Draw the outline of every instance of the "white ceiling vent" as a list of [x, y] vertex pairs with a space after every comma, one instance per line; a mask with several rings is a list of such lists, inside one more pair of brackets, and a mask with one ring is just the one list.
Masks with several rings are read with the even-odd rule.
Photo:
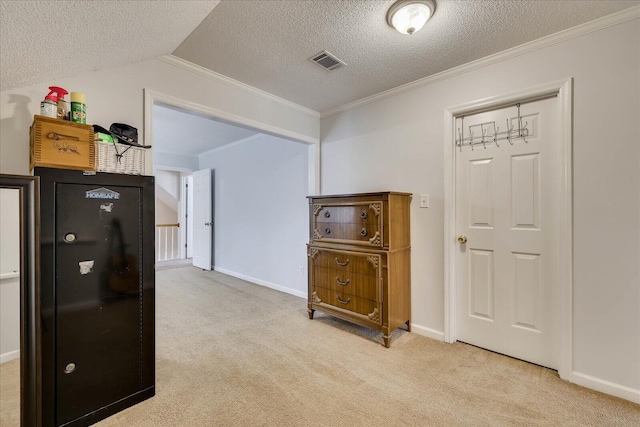
[[333, 55], [326, 51], [323, 51], [308, 59], [313, 62], [322, 68], [328, 71], [332, 71], [342, 67], [346, 65], [345, 63]]

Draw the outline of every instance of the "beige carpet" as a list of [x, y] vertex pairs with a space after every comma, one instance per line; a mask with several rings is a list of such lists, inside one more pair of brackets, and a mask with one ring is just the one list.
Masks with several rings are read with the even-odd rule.
[[97, 424], [101, 427], [219, 426], [640, 426], [640, 406], [564, 382], [553, 371], [463, 344], [448, 345], [403, 331], [394, 332], [391, 348], [386, 349], [379, 334], [318, 313], [315, 320], [308, 320], [305, 300], [219, 274], [190, 267], [157, 272], [157, 375], [156, 396]]
[[20, 418], [20, 398], [19, 394], [20, 380], [20, 359], [16, 359], [0, 364], [0, 427], [15, 427], [19, 426]]

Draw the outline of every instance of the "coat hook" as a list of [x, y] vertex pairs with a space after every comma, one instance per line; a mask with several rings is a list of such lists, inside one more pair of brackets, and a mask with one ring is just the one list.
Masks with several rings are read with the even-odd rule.
[[509, 123], [509, 119], [508, 118], [506, 119], [507, 125], [507, 139], [511, 146], [512, 144], [513, 146], [513, 142], [511, 140], [511, 135], [513, 128]]
[[473, 137], [474, 139], [472, 128], [473, 127], [469, 126], [469, 131], [470, 135], [469, 138], [469, 143], [472, 149], [472, 151], [474, 150], [474, 146]]
[[527, 139], [526, 141], [526, 136], [528, 136], [528, 131], [527, 127], [529, 122], [525, 122], [524, 127], [522, 124], [522, 118], [520, 110], [521, 103], [517, 103], [516, 105], [518, 112], [518, 137], [522, 138], [525, 143], [528, 143]]
[[484, 124], [480, 124], [481, 127], [482, 139], [481, 141], [483, 145], [483, 148], [486, 149], [486, 143], [485, 138], [486, 134], [486, 130], [483, 125]]
[[498, 141], [498, 133], [499, 127], [496, 127], [495, 121], [493, 121], [494, 135], [494, 139], [493, 137], [494, 143], [495, 143], [497, 148], [499, 148]]
[[457, 129], [460, 137], [459, 142], [459, 146], [461, 153], [464, 143], [464, 116], [461, 116], [461, 127]]

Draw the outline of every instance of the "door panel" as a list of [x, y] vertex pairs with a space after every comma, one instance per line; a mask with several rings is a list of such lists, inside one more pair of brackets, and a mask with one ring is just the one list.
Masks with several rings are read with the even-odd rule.
[[469, 165], [469, 173], [470, 199], [469, 209], [470, 219], [469, 223], [471, 227], [491, 228], [493, 224], [493, 198], [492, 193], [493, 159], [472, 160]]
[[493, 251], [470, 249], [469, 258], [470, 264], [469, 268], [470, 272], [469, 279], [469, 315], [489, 320], [493, 320], [493, 314], [494, 272]]
[[213, 265], [213, 249], [212, 251], [213, 235], [212, 194], [212, 176], [210, 168], [194, 172], [193, 177], [193, 265], [206, 270], [211, 270]]
[[458, 244], [456, 257], [457, 303], [456, 335], [458, 340], [552, 368], [558, 366], [557, 339], [559, 331], [557, 245], [555, 241], [557, 234], [558, 174], [556, 137], [557, 131], [556, 97], [521, 105], [522, 121], [530, 131], [526, 142], [521, 138], [493, 142], [494, 132], [504, 131], [506, 124], [518, 127], [517, 111], [515, 106], [464, 117], [465, 134], [485, 135], [485, 143], [456, 150], [456, 226], [458, 235], [466, 235], [466, 243]]
[[514, 309], [514, 316], [513, 323], [514, 325], [538, 331], [539, 318], [539, 312], [538, 307], [544, 302], [540, 300], [542, 287], [540, 254], [532, 254], [514, 253], [515, 274]]
[[[74, 184], [57, 184], [57, 194], [55, 235], [57, 283], [56, 291], [57, 309], [56, 340], [56, 358], [57, 424], [63, 424], [133, 394], [140, 388], [141, 356], [141, 302], [140, 297], [141, 275], [140, 243], [141, 227], [141, 188], [114, 186], [98, 188], [94, 185]], [[114, 196], [110, 199], [90, 197], [97, 191]]]
[[512, 227], [517, 228], [539, 228], [539, 182], [540, 178], [539, 163], [539, 153], [517, 156], [512, 156], [512, 163], [511, 167], [512, 175], [511, 195], [512, 205]]

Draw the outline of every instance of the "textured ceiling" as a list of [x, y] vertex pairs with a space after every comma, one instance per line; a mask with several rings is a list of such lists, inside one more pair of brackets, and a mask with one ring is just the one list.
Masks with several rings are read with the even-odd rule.
[[[639, 1], [474, 0], [437, 0], [436, 12], [422, 30], [411, 36], [400, 34], [386, 24], [386, 12], [394, 0], [292, 0], [278, 1], [222, 0], [216, 8], [174, 52], [176, 56], [311, 109], [321, 112], [451, 68], [636, 5]], [[328, 73], [306, 59], [325, 49], [344, 61], [348, 66]]]
[[248, 138], [258, 134], [258, 132], [233, 125], [228, 124], [191, 112], [187, 112], [177, 108], [160, 105], [153, 105], [153, 145], [155, 150], [166, 153], [195, 156], [222, 146]]
[[[52, 1], [28, 1], [0, 0], [0, 90], [7, 90], [170, 54], [316, 111], [322, 112], [583, 23], [640, 4], [640, 0], [627, 1], [537, 0], [438, 0], [435, 14], [423, 29], [412, 36], [402, 35], [386, 25], [385, 13], [394, 0], [265, 0], [161, 1], [150, 0]], [[332, 72], [324, 71], [306, 59], [325, 49], [346, 62], [347, 66]]]
[[0, 90], [12, 89], [96, 70], [140, 61], [171, 53], [216, 6], [218, 1], [25, 1], [2, 0], [0, 6]]

